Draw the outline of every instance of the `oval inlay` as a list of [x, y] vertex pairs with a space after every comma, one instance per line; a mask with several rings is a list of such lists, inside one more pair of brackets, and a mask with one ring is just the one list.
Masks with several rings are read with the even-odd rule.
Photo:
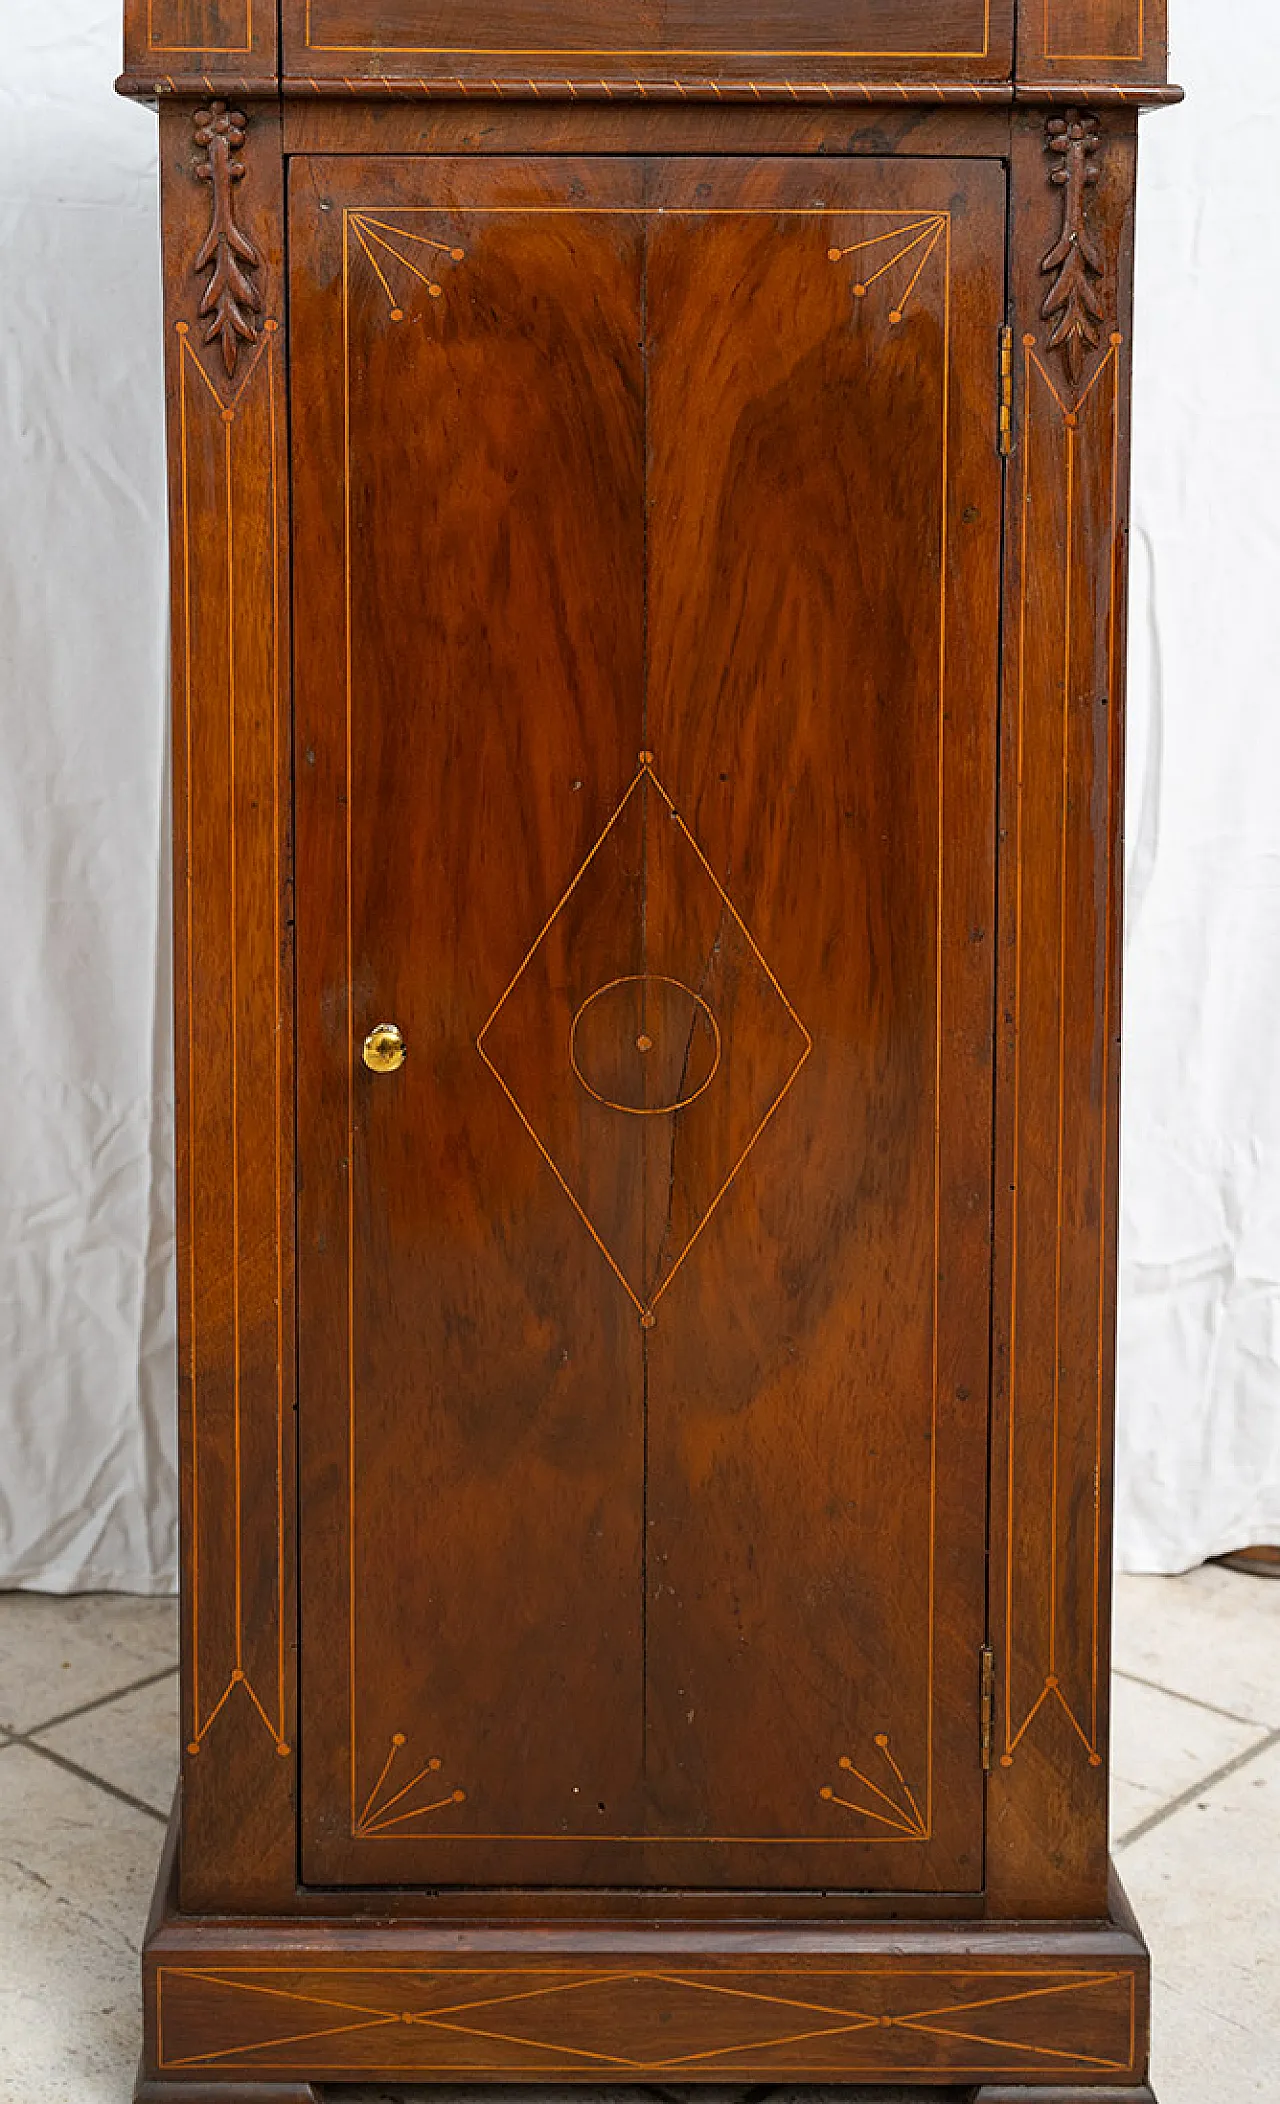
[[636, 974], [617, 979], [594, 991], [578, 1009], [569, 1032], [569, 1060], [574, 1074], [587, 1093], [607, 1108], [632, 1116], [664, 1116], [688, 1107], [707, 1090], [719, 1069], [722, 1048], [719, 1028], [708, 1002], [681, 981], [659, 974]]

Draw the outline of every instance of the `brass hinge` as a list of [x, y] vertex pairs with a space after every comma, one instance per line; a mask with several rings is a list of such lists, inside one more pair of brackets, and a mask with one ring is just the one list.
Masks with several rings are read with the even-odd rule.
[[980, 1655], [980, 1736], [981, 1764], [984, 1772], [991, 1771], [994, 1722], [995, 1696], [995, 1653], [989, 1646], [983, 1646]]
[[1011, 456], [1013, 448], [1013, 328], [1006, 325], [1000, 331], [1000, 393], [999, 416], [999, 451], [1002, 457]]

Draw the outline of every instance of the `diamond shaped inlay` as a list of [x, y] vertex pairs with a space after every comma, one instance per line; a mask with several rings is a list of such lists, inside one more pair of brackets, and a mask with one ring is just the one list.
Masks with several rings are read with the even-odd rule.
[[478, 1049], [556, 1180], [632, 1302], [645, 1329], [810, 1055], [812, 1040], [676, 805], [654, 772], [652, 754], [642, 752], [635, 777], [479, 1032]]
[[310, 1964], [298, 1957], [269, 1965], [158, 1968], [162, 2068], [322, 2072], [340, 2078], [360, 2075], [517, 2077], [594, 2074], [600, 2079], [653, 2074], [833, 2077], [1006, 2075], [1035, 2082], [1082, 2072], [1089, 2082], [1128, 2074], [1135, 2060], [1136, 1981], [1133, 1969], [1086, 1969], [1029, 1962], [922, 1966], [910, 1959], [779, 1967], [649, 1968], [474, 1967]]

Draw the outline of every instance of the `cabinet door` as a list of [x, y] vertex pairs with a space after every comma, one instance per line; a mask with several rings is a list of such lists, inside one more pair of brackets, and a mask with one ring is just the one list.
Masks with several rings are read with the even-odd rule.
[[[1003, 267], [1004, 173], [992, 162], [339, 159], [293, 163], [291, 219], [297, 673], [303, 1869], [314, 1883], [971, 1890], [981, 1886], [979, 1651], [983, 1639], [991, 1189], [991, 1062], [999, 499], [994, 392]], [[379, 1023], [398, 1025], [408, 1052], [398, 1071], [370, 1071], [361, 1046]]]

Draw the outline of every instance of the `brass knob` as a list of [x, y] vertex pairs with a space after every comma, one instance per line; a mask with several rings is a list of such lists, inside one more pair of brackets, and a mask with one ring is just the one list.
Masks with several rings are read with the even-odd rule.
[[363, 1041], [362, 1056], [366, 1067], [378, 1074], [392, 1073], [403, 1065], [407, 1050], [402, 1033], [396, 1025], [382, 1022], [376, 1026]]

